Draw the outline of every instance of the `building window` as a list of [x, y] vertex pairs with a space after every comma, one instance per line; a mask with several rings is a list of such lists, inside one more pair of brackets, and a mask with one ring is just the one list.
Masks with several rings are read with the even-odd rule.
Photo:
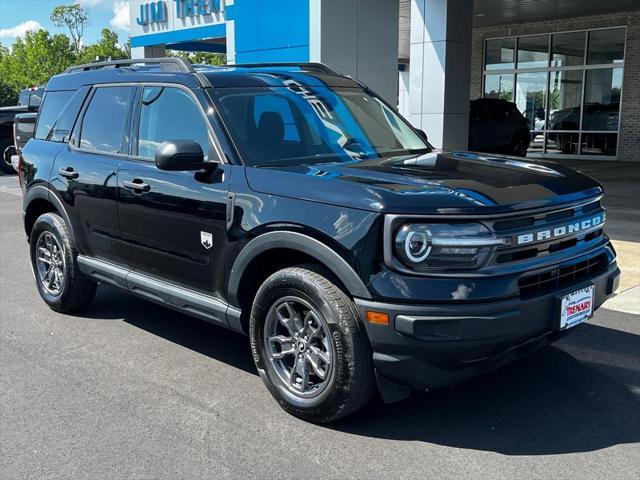
[[617, 149], [626, 31], [625, 27], [610, 28], [490, 39], [485, 40], [483, 96], [513, 101], [528, 120], [531, 133], [529, 153], [536, 156], [583, 155], [609, 157], [616, 156]]

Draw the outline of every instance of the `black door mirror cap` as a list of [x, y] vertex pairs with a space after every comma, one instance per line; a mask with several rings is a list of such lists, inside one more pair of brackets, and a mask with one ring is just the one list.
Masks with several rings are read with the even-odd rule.
[[428, 137], [426, 133], [421, 129], [417, 129], [417, 132], [420, 137], [427, 143], [428, 143]]
[[209, 170], [214, 169], [218, 166], [218, 162], [204, 161], [204, 154], [201, 147], [197, 142], [187, 139], [178, 139], [163, 142], [158, 148], [155, 153], [155, 161], [156, 165], [160, 170], [175, 171], [186, 171]]

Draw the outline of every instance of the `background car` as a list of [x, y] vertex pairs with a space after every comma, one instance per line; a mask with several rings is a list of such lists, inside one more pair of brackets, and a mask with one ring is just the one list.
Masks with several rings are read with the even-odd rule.
[[[30, 87], [22, 91], [19, 96], [18, 105], [5, 107], [0, 108], [0, 171], [9, 174], [15, 173], [15, 169], [11, 160], [17, 153], [14, 136], [14, 121], [17, 115], [33, 112], [37, 112], [41, 103], [42, 95], [44, 91], [44, 87]], [[26, 136], [23, 145], [28, 139]], [[35, 114], [31, 117], [35, 120]]]
[[482, 98], [471, 101], [470, 110], [469, 139], [469, 150], [473, 151], [493, 153], [500, 153], [525, 157], [530, 141], [529, 125], [527, 120], [518, 109], [515, 103], [501, 99], [491, 98]]

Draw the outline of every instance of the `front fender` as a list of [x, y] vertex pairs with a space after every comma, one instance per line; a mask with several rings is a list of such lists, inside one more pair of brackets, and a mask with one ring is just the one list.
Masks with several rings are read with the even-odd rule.
[[343, 284], [351, 296], [366, 299], [371, 299], [371, 295], [362, 280], [348, 263], [332, 249], [316, 239], [300, 233], [288, 231], [266, 232], [248, 242], [238, 254], [231, 269], [228, 285], [229, 298], [232, 304], [238, 305], [238, 291], [243, 274], [246, 269], [257, 256], [269, 250], [283, 248], [299, 251], [315, 259], [330, 269]]

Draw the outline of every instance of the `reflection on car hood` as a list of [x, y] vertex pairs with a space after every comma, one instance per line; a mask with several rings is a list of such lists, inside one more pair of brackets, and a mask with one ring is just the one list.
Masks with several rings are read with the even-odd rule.
[[380, 212], [414, 214], [491, 214], [557, 205], [586, 199], [603, 193], [600, 185], [589, 177], [557, 163], [545, 161], [531, 162], [518, 158], [461, 152], [433, 152], [422, 155], [399, 156], [386, 159], [356, 161], [352, 163], [330, 162], [319, 164], [246, 168], [247, 179], [251, 188], [257, 192]]

